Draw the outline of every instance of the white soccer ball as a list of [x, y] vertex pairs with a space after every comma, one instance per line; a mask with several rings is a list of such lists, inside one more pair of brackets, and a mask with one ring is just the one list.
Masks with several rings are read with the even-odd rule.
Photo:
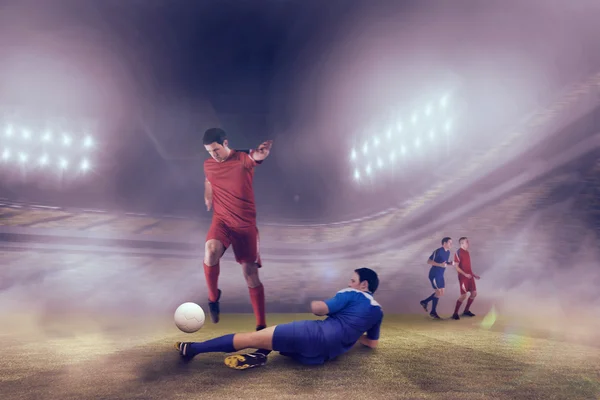
[[176, 310], [174, 316], [174, 320], [177, 327], [182, 331], [186, 333], [194, 333], [203, 327], [205, 320], [205, 314], [202, 308], [197, 303], [187, 302], [180, 305]]

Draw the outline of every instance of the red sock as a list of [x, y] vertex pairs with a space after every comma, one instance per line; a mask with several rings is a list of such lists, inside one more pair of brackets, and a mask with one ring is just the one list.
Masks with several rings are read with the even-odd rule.
[[468, 312], [470, 309], [470, 307], [474, 300], [475, 299], [470, 297], [467, 302], [467, 304], [465, 308], [464, 312]]
[[462, 301], [458, 300], [457, 300], [455, 308], [454, 314], [458, 314], [458, 312], [462, 304]]
[[220, 271], [220, 267], [219, 263], [213, 266], [209, 266], [204, 263], [204, 270], [209, 296], [209, 301], [213, 302], [217, 301], [218, 295], [218, 279]]
[[257, 326], [266, 326], [265, 303], [264, 286], [261, 284], [259, 287], [249, 288], [251, 302], [256, 319]]

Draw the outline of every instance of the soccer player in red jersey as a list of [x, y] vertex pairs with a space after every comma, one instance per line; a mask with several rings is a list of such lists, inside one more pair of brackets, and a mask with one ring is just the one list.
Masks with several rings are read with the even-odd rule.
[[256, 319], [256, 329], [260, 330], [266, 327], [264, 288], [259, 278], [258, 269], [262, 267], [259, 252], [259, 234], [256, 222], [256, 211], [253, 184], [254, 168], [265, 160], [269, 154], [272, 146], [272, 141], [266, 141], [255, 150], [247, 152], [230, 149], [225, 131], [218, 128], [211, 128], [204, 133], [203, 144], [211, 157], [204, 162], [205, 182], [205, 203], [208, 211], [213, 210], [212, 222], [207, 234], [205, 246], [204, 269], [209, 295], [209, 305], [210, 315], [213, 323], [219, 323], [221, 289], [218, 289], [218, 279], [220, 271], [219, 261], [231, 244], [237, 262], [241, 264], [249, 290], [251, 302]]
[[452, 318], [456, 320], [460, 319], [458, 313], [460, 308], [468, 293], [471, 293], [462, 315], [472, 317], [476, 316], [469, 310], [477, 294], [475, 280], [481, 278], [472, 272], [470, 254], [468, 250], [469, 246], [469, 241], [467, 237], [461, 237], [459, 240], [460, 247], [455, 254], [455, 258], [454, 258], [456, 269], [457, 269], [461, 295], [456, 303], [455, 310]]

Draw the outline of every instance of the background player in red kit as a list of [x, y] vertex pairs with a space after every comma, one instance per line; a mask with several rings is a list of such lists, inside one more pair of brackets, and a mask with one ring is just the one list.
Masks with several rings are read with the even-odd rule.
[[456, 320], [460, 319], [458, 313], [460, 308], [468, 293], [471, 293], [466, 305], [466, 306], [462, 315], [471, 317], [475, 316], [469, 309], [477, 295], [475, 279], [480, 279], [480, 277], [472, 273], [470, 254], [468, 250], [469, 246], [469, 242], [467, 237], [460, 237], [459, 242], [460, 247], [455, 254], [454, 261], [457, 269], [461, 295], [456, 303], [455, 310], [452, 318]]
[[209, 309], [213, 323], [219, 323], [221, 289], [217, 289], [220, 270], [219, 260], [231, 244], [237, 262], [241, 264], [249, 290], [251, 302], [256, 319], [257, 331], [266, 327], [264, 288], [259, 278], [258, 270], [261, 266], [259, 251], [259, 235], [256, 223], [256, 211], [253, 187], [254, 168], [268, 156], [272, 145], [272, 141], [263, 142], [257, 149], [248, 152], [238, 151], [229, 148], [226, 133], [220, 128], [210, 128], [204, 134], [203, 145], [212, 157], [204, 162], [205, 178], [205, 203], [208, 211], [213, 210], [212, 222], [207, 235], [205, 247], [204, 269], [209, 295]]

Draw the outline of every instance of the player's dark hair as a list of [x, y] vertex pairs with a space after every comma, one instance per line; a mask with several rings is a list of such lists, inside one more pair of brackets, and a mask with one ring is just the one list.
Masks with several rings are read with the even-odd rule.
[[368, 288], [369, 292], [373, 293], [377, 290], [379, 283], [378, 276], [376, 272], [369, 268], [360, 268], [355, 270], [359, 277], [359, 283], [364, 281], [368, 281]]
[[220, 128], [211, 128], [206, 130], [203, 136], [203, 145], [209, 145], [216, 142], [218, 144], [222, 145], [227, 138], [227, 136], [224, 130]]
[[452, 240], [451, 237], [444, 237], [441, 242], [442, 245], [446, 244], [448, 241]]
[[462, 244], [463, 241], [468, 239], [466, 238], [468, 237], [461, 237], [459, 240], [459, 244]]

